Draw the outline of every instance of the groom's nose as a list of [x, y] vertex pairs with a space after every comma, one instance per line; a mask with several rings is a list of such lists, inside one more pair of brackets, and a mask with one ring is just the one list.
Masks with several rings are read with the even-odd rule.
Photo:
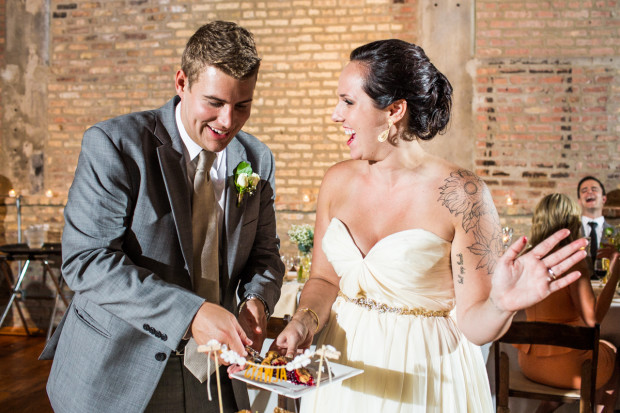
[[223, 128], [230, 129], [233, 123], [233, 111], [231, 106], [229, 105], [225, 105], [219, 110], [218, 115], [218, 122]]

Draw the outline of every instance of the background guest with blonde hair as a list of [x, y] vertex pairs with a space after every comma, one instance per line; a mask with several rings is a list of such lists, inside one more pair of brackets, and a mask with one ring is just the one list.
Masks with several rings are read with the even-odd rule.
[[[597, 298], [592, 287], [586, 261], [579, 261], [571, 270], [580, 272], [583, 276], [566, 288], [555, 291], [545, 299], [526, 310], [527, 321], [541, 321], [583, 326], [592, 326], [601, 322], [609, 309], [620, 274], [620, 264], [618, 260], [618, 252], [614, 252], [611, 257], [608, 282]], [[519, 353], [519, 363], [525, 376], [534, 381], [555, 387], [579, 389], [581, 382], [580, 377], [581, 363], [591, 357], [591, 353], [587, 351], [548, 346], [518, 345]], [[568, 228], [572, 233], [558, 244], [558, 248], [578, 237], [578, 230], [581, 224], [580, 207], [569, 197], [563, 194], [556, 193], [545, 196], [536, 206], [532, 220], [531, 241], [533, 248], [560, 228]], [[601, 339], [599, 347], [599, 353], [596, 382], [598, 411], [612, 411], [617, 396], [618, 376], [618, 368], [614, 368], [617, 352], [615, 345]], [[556, 402], [542, 401], [536, 412], [552, 412], [561, 405]]]

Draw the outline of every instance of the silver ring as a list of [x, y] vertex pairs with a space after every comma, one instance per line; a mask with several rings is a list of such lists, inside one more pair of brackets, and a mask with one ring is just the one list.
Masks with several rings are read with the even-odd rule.
[[551, 282], [556, 280], [557, 278], [556, 274], [553, 272], [551, 268], [549, 268], [547, 269], [549, 276], [549, 281]]

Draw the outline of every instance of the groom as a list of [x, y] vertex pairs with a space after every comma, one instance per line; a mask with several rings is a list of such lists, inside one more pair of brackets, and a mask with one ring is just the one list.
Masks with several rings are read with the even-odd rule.
[[[247, 343], [260, 350], [270, 312], [278, 299], [284, 270], [279, 254], [274, 205], [275, 163], [271, 151], [259, 140], [241, 130], [250, 113], [260, 63], [251, 33], [234, 23], [215, 21], [200, 28], [188, 41], [175, 80], [176, 96], [159, 109], [122, 116], [96, 124], [85, 132], [75, 176], [66, 205], [62, 273], [76, 296], [40, 358], [54, 360], [46, 389], [55, 412], [219, 412], [218, 393], [212, 387], [213, 401], [208, 402], [206, 386], [183, 366], [185, 347], [190, 337], [199, 345], [215, 339], [243, 356]], [[222, 370], [224, 410], [230, 413], [250, 406], [242, 382], [231, 382]], [[235, 168], [244, 161], [261, 177], [253, 194], [245, 193], [239, 204], [234, 177]], [[214, 219], [208, 248], [197, 247], [194, 238], [209, 216]], [[209, 182], [210, 208], [192, 207], [198, 195], [195, 181]], [[198, 179], [200, 152], [214, 161], [206, 177]], [[204, 272], [196, 268], [211, 266], [216, 275], [204, 289]]]

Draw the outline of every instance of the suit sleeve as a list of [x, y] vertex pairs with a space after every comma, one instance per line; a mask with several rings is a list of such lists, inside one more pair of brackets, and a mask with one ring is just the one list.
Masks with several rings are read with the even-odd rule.
[[[176, 347], [203, 300], [192, 292], [175, 284], [163, 281], [156, 273], [158, 261], [148, 269], [135, 263], [126, 251], [128, 244], [146, 250], [157, 248], [160, 241], [148, 236], [140, 237], [140, 233], [149, 235], [149, 225], [142, 223], [142, 228], [137, 228], [137, 222], [143, 222], [137, 214], [147, 215], [144, 198], [138, 208], [138, 192], [143, 191], [140, 182], [152, 178], [139, 167], [145, 160], [134, 160], [100, 128], [94, 126], [85, 133], [73, 183], [69, 192], [65, 213], [65, 224], [62, 243], [63, 262], [62, 272], [67, 283], [73, 291], [139, 330], [155, 336], [172, 349]], [[160, 233], [160, 238], [177, 237], [175, 232], [170, 234]], [[166, 197], [163, 186], [157, 196]], [[152, 219], [153, 226], [162, 224]], [[157, 203], [153, 199], [153, 210]], [[160, 267], [164, 268], [166, 263], [162, 262]]]
[[249, 258], [243, 272], [239, 290], [239, 295], [241, 300], [249, 294], [256, 294], [263, 298], [268, 307], [268, 312], [272, 314], [280, 295], [285, 268], [279, 254], [280, 242], [276, 230], [275, 201], [275, 161], [271, 151], [266, 150], [263, 154], [260, 164], [260, 172], [261, 180], [259, 188], [260, 206], [256, 234]]

